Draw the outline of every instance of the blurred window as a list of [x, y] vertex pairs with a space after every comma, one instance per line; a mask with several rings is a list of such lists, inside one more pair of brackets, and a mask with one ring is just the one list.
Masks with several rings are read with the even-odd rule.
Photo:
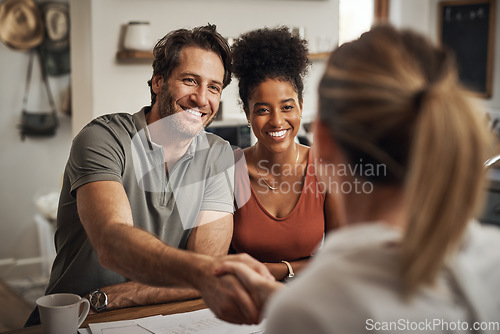
[[386, 21], [388, 18], [389, 4], [389, 0], [339, 0], [339, 45], [357, 38], [364, 32], [370, 29], [374, 22]]

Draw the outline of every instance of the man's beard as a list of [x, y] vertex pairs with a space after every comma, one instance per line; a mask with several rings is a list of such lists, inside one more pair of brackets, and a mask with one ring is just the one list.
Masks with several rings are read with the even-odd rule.
[[[166, 85], [164, 85], [160, 94], [157, 96], [158, 100], [158, 107], [160, 116], [166, 131], [171, 135], [173, 135], [180, 140], [185, 139], [191, 139], [203, 131], [212, 121], [214, 117], [211, 117], [210, 121], [204, 126], [201, 117], [198, 123], [190, 118], [185, 117], [184, 110], [177, 112], [175, 100], [173, 95]], [[204, 117], [209, 117], [213, 115], [207, 115]]]

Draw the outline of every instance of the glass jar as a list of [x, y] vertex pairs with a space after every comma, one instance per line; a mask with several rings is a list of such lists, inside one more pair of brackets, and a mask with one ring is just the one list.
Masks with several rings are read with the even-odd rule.
[[127, 24], [126, 31], [124, 41], [124, 47], [126, 50], [137, 51], [151, 51], [153, 47], [152, 39], [151, 34], [150, 23], [146, 21], [132, 21]]

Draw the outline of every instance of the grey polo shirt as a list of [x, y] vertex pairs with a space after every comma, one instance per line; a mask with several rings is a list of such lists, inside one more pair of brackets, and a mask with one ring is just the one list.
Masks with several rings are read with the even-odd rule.
[[184, 155], [166, 173], [163, 147], [151, 142], [144, 115], [151, 110], [147, 107], [133, 115], [122, 113], [102, 116], [92, 121], [75, 137], [65, 171], [59, 206], [55, 239], [57, 254], [46, 293], [67, 292], [83, 295], [97, 288], [126, 281], [126, 278], [101, 266], [80, 221], [76, 204], [76, 189], [87, 183], [99, 181], [117, 181], [123, 185], [130, 203], [135, 226], [153, 234], [170, 246], [184, 249], [199, 212], [205, 210], [233, 213], [234, 157], [230, 145], [224, 140], [212, 134], [204, 132], [195, 137]]

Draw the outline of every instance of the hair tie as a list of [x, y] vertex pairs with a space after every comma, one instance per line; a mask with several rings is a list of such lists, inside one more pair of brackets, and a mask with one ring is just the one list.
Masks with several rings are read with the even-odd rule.
[[419, 111], [422, 105], [424, 99], [427, 94], [428, 89], [427, 90], [427, 87], [424, 88], [415, 94], [414, 102], [416, 111]]

